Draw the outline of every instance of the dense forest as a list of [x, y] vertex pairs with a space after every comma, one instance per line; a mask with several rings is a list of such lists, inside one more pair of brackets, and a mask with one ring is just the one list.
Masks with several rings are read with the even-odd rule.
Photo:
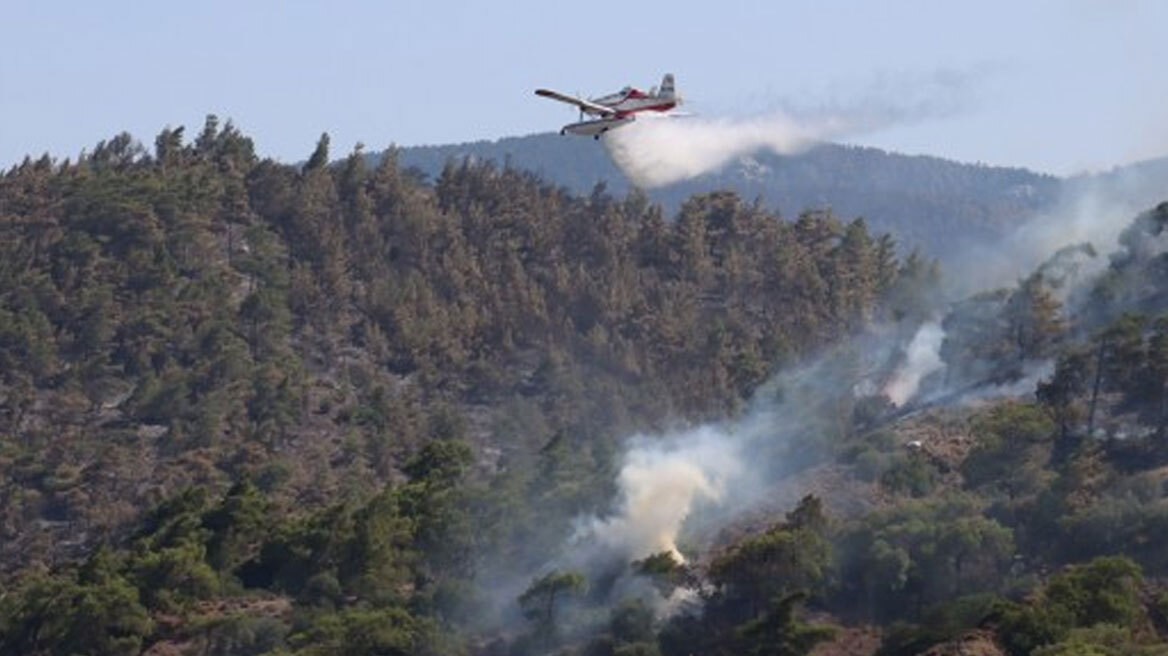
[[[150, 151], [124, 133], [72, 161], [26, 160], [0, 177], [0, 654], [661, 654], [1098, 654], [1168, 654], [1168, 274], [1168, 203], [1137, 216], [1115, 245], [1071, 245], [1009, 287], [951, 302], [938, 294], [941, 267], [855, 220], [811, 209], [790, 220], [726, 191], [691, 196], [671, 215], [641, 194], [573, 193], [510, 167], [452, 159], [432, 181], [386, 156], [373, 164], [360, 147], [335, 162], [325, 134], [302, 166], [260, 159], [247, 136], [212, 117], [189, 144], [182, 128], [163, 130]], [[681, 498], [674, 489], [637, 498], [638, 476], [664, 471], [676, 480], [711, 465], [732, 441], [744, 455], [719, 486], [699, 478], [676, 535], [646, 551], [596, 537], [639, 530], [637, 501], [661, 510]], [[935, 363], [918, 371], [902, 400], [887, 391], [916, 367], [920, 335], [936, 333]], [[678, 460], [695, 434], [713, 445], [692, 462]]]

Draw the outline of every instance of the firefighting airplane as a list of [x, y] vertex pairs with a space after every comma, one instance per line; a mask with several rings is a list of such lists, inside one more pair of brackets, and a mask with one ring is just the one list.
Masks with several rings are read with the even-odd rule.
[[[636, 113], [649, 111], [666, 112], [681, 104], [682, 100], [675, 92], [673, 74], [665, 74], [659, 89], [655, 86], [647, 93], [628, 86], [618, 92], [597, 98], [584, 99], [541, 88], [535, 91], [536, 95], [575, 105], [580, 109], [580, 121], [563, 126], [560, 132], [561, 136], [568, 133], [585, 136], [592, 136], [596, 139], [610, 130], [634, 121]], [[594, 119], [583, 120], [585, 113]]]

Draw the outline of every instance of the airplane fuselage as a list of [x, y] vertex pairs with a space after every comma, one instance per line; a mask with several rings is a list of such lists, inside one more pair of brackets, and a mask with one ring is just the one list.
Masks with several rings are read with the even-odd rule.
[[666, 97], [650, 93], [646, 93], [634, 88], [627, 87], [619, 92], [596, 98], [590, 99], [590, 102], [608, 108], [609, 112], [604, 113], [588, 107], [582, 107], [582, 114], [602, 117], [565, 125], [561, 130], [561, 134], [571, 134], [598, 138], [612, 129], [622, 126], [635, 120], [635, 114], [650, 111], [664, 112], [675, 108], [678, 104], [676, 97]]
[[[626, 88], [619, 92], [598, 98], [590, 99], [593, 103], [611, 108], [619, 116], [645, 111], [667, 111], [676, 107], [678, 103], [675, 97], [665, 97], [653, 94], [648, 94], [634, 88]], [[584, 112], [595, 115], [599, 113], [585, 108]]]

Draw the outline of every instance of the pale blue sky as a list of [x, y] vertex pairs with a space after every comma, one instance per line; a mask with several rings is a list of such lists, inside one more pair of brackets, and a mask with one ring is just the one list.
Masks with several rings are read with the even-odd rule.
[[648, 88], [671, 70], [691, 110], [710, 116], [757, 113], [780, 107], [884, 105], [916, 109], [905, 123], [853, 140], [893, 150], [1066, 173], [1168, 154], [1168, 2], [1129, 0], [923, 0], [760, 2], [713, 0], [634, 3], [519, 1], [246, 2], [91, 2], [0, 0], [0, 168], [28, 154], [68, 156], [126, 129], [149, 145], [162, 127], [184, 125], [195, 134], [208, 112], [230, 119], [255, 140], [260, 153], [290, 162], [307, 157], [321, 131], [329, 131], [338, 157], [360, 140], [369, 148], [486, 139], [557, 129], [572, 113], [531, 94], [537, 85], [596, 95], [629, 83]]

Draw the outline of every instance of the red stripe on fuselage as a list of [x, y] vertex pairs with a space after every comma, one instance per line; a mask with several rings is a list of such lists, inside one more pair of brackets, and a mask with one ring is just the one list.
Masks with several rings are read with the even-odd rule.
[[628, 115], [646, 111], [667, 111], [674, 108], [677, 104], [676, 101], [669, 101], [669, 102], [626, 110], [618, 110], [614, 115], [618, 117], [628, 116]]

